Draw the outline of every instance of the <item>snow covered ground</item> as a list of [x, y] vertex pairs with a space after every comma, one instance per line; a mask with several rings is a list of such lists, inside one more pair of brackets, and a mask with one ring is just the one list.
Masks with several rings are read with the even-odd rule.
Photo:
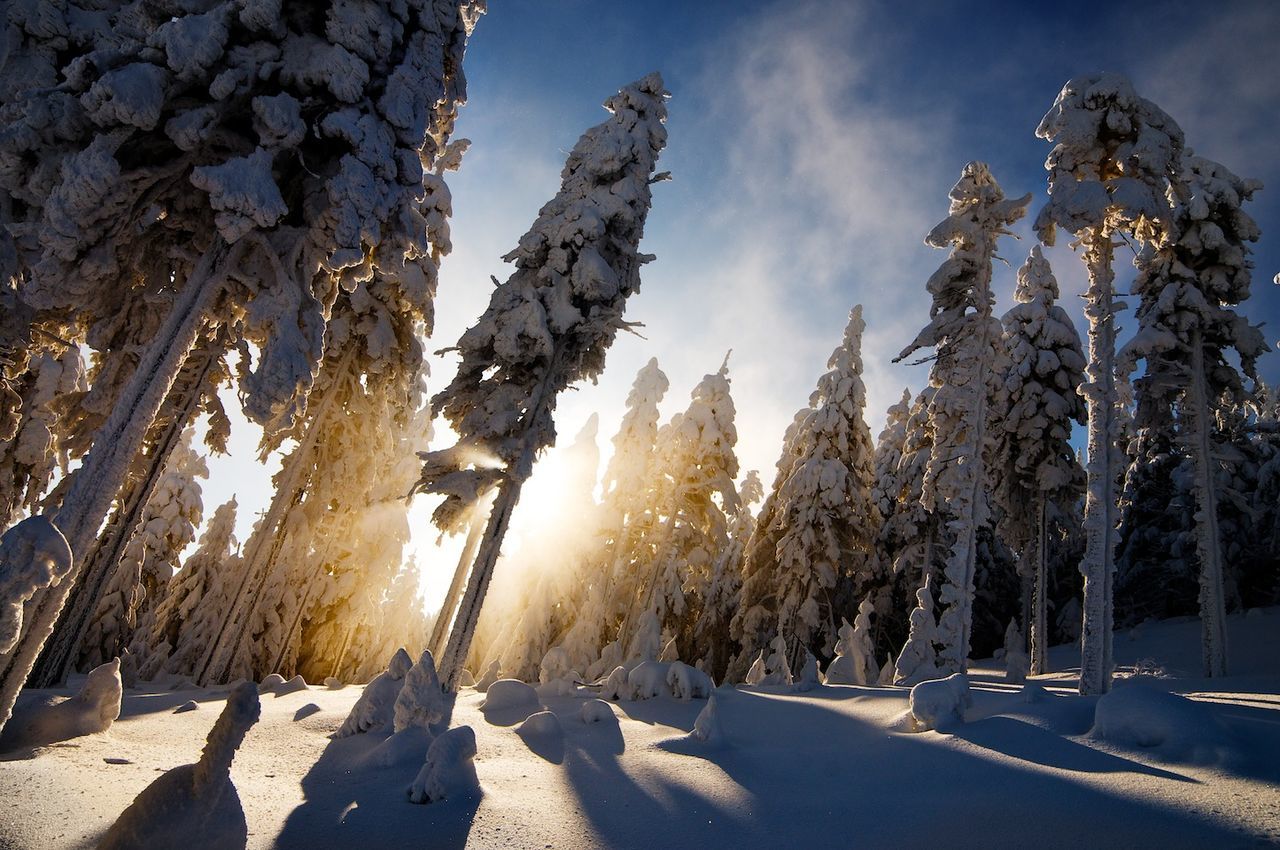
[[[1210, 682], [1199, 678], [1199, 624], [1195, 621], [1152, 623], [1115, 637], [1118, 662], [1160, 674], [1113, 690], [1104, 730], [1092, 733], [1097, 699], [1076, 697], [1071, 672], [1034, 678], [1040, 688], [1006, 684], [994, 665], [979, 663], [971, 674], [973, 704], [963, 725], [942, 732], [909, 733], [906, 689], [831, 686], [796, 695], [756, 688], [716, 692], [723, 742], [709, 745], [687, 736], [707, 701], [664, 698], [611, 705], [618, 723], [582, 706], [591, 693], [540, 698], [560, 723], [522, 724], [525, 712], [480, 712], [483, 695], [464, 688], [453, 721], [473, 727], [479, 751], [474, 763], [483, 792], [479, 797], [412, 806], [405, 794], [422, 764], [417, 752], [385, 766], [369, 754], [383, 739], [373, 734], [330, 740], [362, 690], [351, 687], [262, 694], [262, 718], [248, 733], [230, 771], [244, 806], [251, 848], [403, 847], [622, 848], [852, 846], [891, 847], [1254, 847], [1280, 844], [1280, 608], [1230, 618], [1234, 676]], [[195, 761], [230, 689], [143, 690], [127, 690], [122, 715], [109, 731], [3, 757], [0, 766], [0, 848], [55, 850], [92, 846], [133, 798], [162, 772]], [[1078, 652], [1064, 646], [1049, 653], [1055, 668], [1078, 664]], [[1166, 697], [1164, 691], [1187, 695], [1191, 704]], [[193, 699], [198, 710], [173, 711]], [[201, 847], [198, 833], [186, 847]]]

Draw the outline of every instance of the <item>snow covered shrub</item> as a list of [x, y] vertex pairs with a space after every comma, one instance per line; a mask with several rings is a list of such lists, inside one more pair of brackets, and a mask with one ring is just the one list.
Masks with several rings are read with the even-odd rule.
[[616, 666], [606, 679], [601, 688], [601, 698], [611, 700], [633, 700], [633, 691], [629, 679], [629, 672], [624, 666]]
[[909, 708], [916, 731], [938, 730], [945, 731], [949, 728], [964, 723], [964, 713], [972, 704], [967, 675], [956, 673], [945, 678], [922, 682], [912, 687], [909, 698]]
[[396, 733], [412, 726], [427, 729], [443, 720], [446, 708], [445, 697], [442, 691], [430, 650], [424, 650], [419, 660], [407, 673], [394, 705], [393, 727]]
[[104, 850], [133, 850], [140, 848], [183, 847], [197, 845], [212, 850], [241, 850], [246, 846], [248, 831], [243, 808], [230, 776], [231, 763], [247, 731], [259, 719], [261, 706], [253, 683], [244, 683], [232, 691], [223, 710], [210, 733], [199, 762], [170, 769], [141, 792], [105, 834], [98, 846]]
[[804, 660], [800, 672], [794, 681], [793, 688], [794, 692], [809, 692], [822, 683], [820, 676], [817, 658], [805, 647], [804, 652]]
[[664, 662], [652, 661], [644, 661], [631, 670], [628, 675], [628, 684], [631, 691], [631, 698], [637, 700], [645, 700], [670, 695], [671, 692], [667, 684], [667, 675], [670, 665]]
[[677, 661], [672, 661], [667, 671], [666, 682], [672, 695], [682, 701], [707, 697], [714, 688], [714, 684], [708, 675], [700, 670]]
[[367, 685], [335, 736], [339, 738], [389, 728], [393, 725], [396, 705], [406, 675], [413, 666], [413, 662], [407, 651], [400, 647], [389, 662], [387, 669]]
[[697, 716], [694, 726], [688, 737], [692, 740], [710, 747], [718, 747], [724, 744], [725, 740], [719, 717], [719, 701], [717, 693], [713, 691], [709, 696], [707, 703]]
[[1009, 624], [1006, 634], [1004, 649], [1004, 657], [1007, 681], [1017, 683], [1025, 682], [1030, 666], [1029, 659], [1025, 651], [1025, 645], [1023, 636], [1017, 625], [1017, 620], [1012, 620]]
[[936, 633], [931, 586], [932, 576], [927, 576], [925, 582], [916, 592], [917, 605], [910, 615], [910, 635], [897, 660], [895, 668], [894, 684], [910, 686], [935, 677], [939, 674], [935, 645]]
[[443, 799], [478, 794], [480, 790], [473, 759], [477, 753], [475, 734], [470, 726], [461, 726], [445, 731], [432, 742], [424, 764], [408, 791], [409, 802], [418, 804], [436, 802]]

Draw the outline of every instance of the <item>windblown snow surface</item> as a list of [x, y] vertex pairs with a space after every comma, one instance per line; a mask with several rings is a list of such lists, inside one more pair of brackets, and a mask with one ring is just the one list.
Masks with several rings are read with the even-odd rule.
[[[414, 806], [406, 794], [421, 766], [421, 757], [385, 767], [367, 756], [390, 730], [331, 740], [363, 689], [354, 687], [262, 695], [261, 721], [249, 731], [230, 769], [249, 823], [249, 848], [446, 847], [576, 848], [793, 847], [1253, 847], [1280, 844], [1280, 615], [1280, 608], [1230, 617], [1233, 676], [1212, 682], [1199, 678], [1199, 621], [1152, 623], [1116, 636], [1116, 656], [1127, 675], [1136, 665], [1151, 676], [1116, 683], [1104, 730], [1093, 730], [1097, 699], [1075, 696], [1075, 670], [1033, 678], [1030, 688], [1005, 682], [1002, 664], [980, 662], [970, 672], [973, 705], [949, 732], [909, 732], [908, 689], [825, 685], [798, 695], [779, 688], [716, 691], [723, 741], [711, 747], [688, 735], [707, 701], [664, 697], [615, 705], [618, 722], [584, 723], [581, 704], [596, 694], [583, 687], [572, 697], [540, 693], [540, 703], [557, 716], [564, 737], [554, 746], [520, 728], [525, 717], [485, 717], [482, 694], [463, 689], [451, 722], [474, 729], [481, 794]], [[139, 792], [164, 771], [195, 760], [230, 691], [152, 688], [127, 690], [122, 715], [109, 731], [2, 757], [0, 768], [0, 847], [44, 850], [91, 847]], [[1078, 651], [1062, 646], [1050, 651], [1049, 663], [1059, 670], [1078, 665]], [[193, 698], [200, 710], [173, 713]]]

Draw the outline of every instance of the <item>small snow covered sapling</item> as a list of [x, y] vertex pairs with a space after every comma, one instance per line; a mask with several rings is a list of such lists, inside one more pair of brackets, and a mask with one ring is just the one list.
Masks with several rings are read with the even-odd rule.
[[766, 675], [766, 668], [765, 649], [761, 649], [757, 657], [752, 663], [744, 680], [746, 684], [754, 686], [762, 684]]
[[396, 733], [412, 727], [430, 730], [432, 726], [439, 723], [444, 718], [446, 710], [445, 699], [430, 650], [424, 650], [418, 662], [405, 675], [403, 684], [395, 701], [393, 727]]
[[837, 638], [834, 649], [835, 656], [828, 667], [825, 676], [825, 683], [829, 685], [849, 685], [866, 684], [858, 681], [854, 655], [854, 628], [846, 619], [842, 618], [841, 626], [837, 633]]
[[670, 691], [667, 685], [667, 674], [669, 667], [668, 663], [653, 661], [645, 661], [638, 665], [629, 672], [628, 679], [632, 699], [643, 700], [669, 695]]
[[428, 751], [425, 762], [408, 791], [409, 801], [416, 804], [430, 803], [453, 797], [479, 794], [480, 788], [473, 761], [477, 751], [474, 731], [468, 726], [460, 726], [444, 732], [433, 741]]
[[395, 706], [406, 675], [413, 666], [412, 660], [405, 649], [399, 648], [391, 659], [385, 672], [378, 675], [366, 687], [335, 736], [339, 738], [391, 727], [394, 720]]
[[498, 659], [493, 659], [486, 668], [481, 677], [475, 684], [475, 690], [480, 693], [486, 693], [490, 686], [501, 678], [500, 663]]
[[713, 747], [723, 746], [725, 740], [719, 716], [719, 699], [716, 692], [712, 692], [709, 697], [707, 703], [697, 716], [694, 726], [688, 737], [692, 740]]
[[936, 624], [933, 616], [932, 577], [926, 576], [925, 582], [916, 592], [917, 605], [910, 615], [910, 629], [908, 641], [900, 653], [895, 666], [894, 684], [909, 686], [936, 677], [938, 673], [936, 649], [934, 645], [936, 638]]
[[629, 681], [629, 671], [624, 667], [620, 665], [615, 667], [606, 679], [601, 688], [601, 698], [611, 700], [631, 700], [633, 696], [633, 691]]
[[807, 647], [804, 648], [805, 658], [800, 673], [793, 685], [793, 690], [797, 692], [808, 692], [821, 685], [818, 662], [815, 656]]
[[778, 635], [770, 645], [771, 652], [765, 662], [765, 670], [764, 675], [759, 684], [765, 686], [790, 686], [794, 681], [787, 657], [787, 645], [784, 636]]
[[260, 705], [256, 688], [252, 683], [244, 683], [234, 689], [209, 735], [200, 760], [195, 764], [182, 765], [167, 772], [142, 791], [111, 827], [97, 846], [102, 850], [133, 850], [137, 848], [198, 846], [215, 850], [242, 850], [246, 845], [248, 830], [243, 808], [230, 776], [231, 763], [246, 733], [260, 716]]
[[1030, 662], [1025, 650], [1025, 642], [1016, 620], [1011, 620], [1006, 632], [1004, 648], [1005, 652], [1004, 657], [1006, 669], [1006, 680], [1015, 683], [1025, 682], [1029, 670]]

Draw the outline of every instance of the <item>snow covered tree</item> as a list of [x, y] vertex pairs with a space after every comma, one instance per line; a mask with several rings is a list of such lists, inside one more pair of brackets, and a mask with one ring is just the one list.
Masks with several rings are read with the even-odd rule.
[[874, 460], [874, 481], [872, 487], [872, 497], [880, 514], [882, 528], [896, 512], [902, 490], [898, 474], [907, 435], [907, 429], [912, 403], [910, 388], [904, 388], [901, 400], [887, 409], [885, 426], [876, 440]]
[[174, 576], [182, 552], [195, 537], [203, 515], [202, 490], [197, 478], [207, 478], [209, 471], [203, 456], [192, 446], [193, 428], [184, 431], [180, 445], [172, 454], [161, 478], [144, 511], [137, 531], [133, 534], [88, 630], [82, 649], [80, 669], [91, 669], [119, 655], [130, 642], [136, 628], [149, 629], [150, 619], [147, 615], [154, 611], [159, 597]]
[[954, 540], [948, 554], [940, 600], [944, 607], [938, 623], [939, 665], [944, 672], [962, 672], [966, 669], [973, 621], [972, 604], [979, 557], [979, 529], [989, 526], [988, 470], [994, 439], [987, 426], [1002, 374], [999, 322], [992, 317], [991, 267], [999, 237], [1023, 215], [1031, 196], [1008, 200], [984, 163], [970, 162], [951, 191], [949, 215], [926, 236], [926, 243], [937, 248], [952, 247], [951, 256], [931, 277], [926, 285], [933, 298], [930, 322], [898, 356], [896, 362], [925, 347], [935, 347], [936, 356], [930, 371], [930, 383], [936, 390], [928, 408], [934, 440], [923, 484], [922, 503], [933, 512], [946, 515]]
[[1084, 479], [1070, 442], [1073, 422], [1085, 423], [1084, 403], [1079, 393], [1085, 363], [1080, 341], [1068, 314], [1056, 304], [1059, 294], [1057, 281], [1038, 244], [1018, 272], [1015, 300], [1019, 303], [1002, 318], [1009, 367], [1004, 377], [1005, 402], [997, 437], [1001, 476], [994, 492], [1002, 513], [998, 524], [1001, 536], [1029, 563], [1032, 591], [1030, 626], [1030, 669], [1033, 674], [1047, 673], [1045, 652], [1049, 641], [1047, 607], [1050, 524], [1054, 517], [1071, 515], [1073, 503], [1083, 494]]
[[1069, 80], [1036, 130], [1036, 135], [1055, 144], [1047, 159], [1050, 201], [1039, 212], [1035, 225], [1041, 241], [1052, 246], [1058, 226], [1077, 237], [1089, 276], [1086, 313], [1089, 323], [1089, 354], [1083, 391], [1088, 407], [1088, 484], [1085, 513], [1086, 554], [1080, 570], [1085, 577], [1080, 690], [1085, 695], [1109, 691], [1112, 669], [1113, 562], [1117, 534], [1117, 485], [1121, 471], [1119, 396], [1115, 372], [1116, 312], [1125, 306], [1115, 300], [1113, 258], [1115, 237], [1128, 234], [1145, 244], [1161, 244], [1169, 238], [1170, 216], [1167, 194], [1181, 157], [1184, 136], [1174, 120], [1153, 104], [1137, 95], [1129, 81], [1116, 74], [1102, 73]]
[[1255, 360], [1269, 348], [1261, 332], [1231, 308], [1248, 298], [1251, 275], [1248, 243], [1257, 241], [1261, 232], [1242, 206], [1262, 184], [1238, 177], [1222, 165], [1187, 153], [1182, 172], [1173, 185], [1174, 208], [1167, 240], [1143, 252], [1134, 289], [1141, 299], [1137, 312], [1138, 332], [1119, 354], [1120, 370], [1132, 373], [1139, 358], [1147, 361], [1147, 374], [1137, 388], [1165, 401], [1145, 406], [1148, 417], [1168, 421], [1168, 403], [1176, 398], [1180, 436], [1192, 463], [1196, 557], [1199, 563], [1204, 675], [1223, 676], [1227, 673], [1226, 608], [1220, 532], [1214, 437], [1217, 410], [1224, 395], [1239, 401], [1246, 393], [1240, 374], [1224, 356], [1227, 349], [1235, 350], [1244, 373], [1256, 382]]
[[240, 575], [234, 530], [238, 505], [233, 498], [217, 508], [202, 534], [198, 548], [185, 561], [158, 602], [147, 631], [136, 634], [133, 646], [144, 659], [139, 675], [147, 681], [162, 673], [192, 676], [199, 656], [211, 638], [218, 613], [228, 606]]
[[679, 656], [692, 659], [700, 654], [694, 644], [693, 631], [710, 583], [716, 557], [729, 545], [727, 516], [738, 510], [738, 493], [734, 483], [739, 471], [735, 449], [737, 434], [726, 359], [719, 372], [706, 375], [691, 393], [691, 404], [658, 432], [658, 474], [649, 487], [655, 515], [662, 519], [634, 556], [633, 568], [642, 577], [619, 640], [623, 646], [637, 643], [636, 637], [645, 631], [642, 622], [651, 615], [660, 631], [675, 638]]
[[495, 486], [499, 490], [439, 667], [445, 688], [456, 689], [507, 525], [538, 452], [555, 443], [553, 416], [557, 394], [573, 382], [597, 376], [603, 368], [606, 350], [625, 323], [622, 317], [627, 298], [640, 287], [639, 267], [651, 257], [637, 252], [651, 200], [650, 186], [658, 154], [666, 144], [666, 89], [656, 72], [622, 89], [603, 104], [613, 117], [584, 134], [568, 157], [558, 195], [540, 210], [537, 221], [505, 259], [516, 264], [514, 275], [495, 289], [485, 313], [458, 341], [460, 364], [454, 379], [431, 403], [460, 436], [456, 445], [427, 454], [418, 490], [446, 496], [433, 518], [441, 529], [454, 528], [466, 509]]
[[740, 600], [744, 554], [755, 525], [755, 518], [750, 510], [763, 496], [763, 488], [756, 470], [747, 473], [738, 491], [738, 508], [730, 524], [728, 545], [716, 557], [711, 573], [711, 577], [694, 630], [694, 647], [702, 653], [703, 670], [718, 680], [723, 680], [735, 646], [731, 634], [731, 622]]
[[7, 528], [21, 510], [33, 512], [48, 488], [55, 472], [67, 475], [69, 458], [64, 438], [66, 432], [59, 422], [63, 415], [60, 408], [69, 395], [83, 392], [86, 386], [79, 348], [59, 346], [61, 354], [55, 348], [41, 349], [29, 355], [27, 369], [15, 383], [14, 390], [20, 400], [20, 417], [13, 437], [0, 441], [0, 528]]
[[[326, 14], [287, 13], [278, 5], [221, 0], [192, 10], [145, 4], [113, 5], [92, 15], [73, 5], [41, 5], [41, 14], [14, 18], [0, 99], [0, 120], [14, 131], [0, 137], [0, 201], [18, 256], [19, 296], [37, 312], [101, 318], [137, 297], [170, 303], [159, 329], [149, 341], [55, 517], [80, 565], [184, 360], [207, 323], [235, 323], [240, 340], [258, 345], [258, 361], [243, 358], [239, 379], [247, 415], [271, 430], [290, 424], [301, 412], [321, 353], [326, 319], [338, 290], [380, 274], [429, 299], [435, 284], [435, 262], [422, 178], [446, 140], [465, 90], [460, 71], [464, 42], [483, 5], [469, 2], [335, 4]], [[12, 702], [75, 581], [66, 581], [33, 612], [28, 639], [2, 659], [0, 707]]]
[[945, 674], [938, 668], [937, 637], [937, 628], [933, 613], [932, 575], [927, 575], [924, 582], [916, 593], [917, 604], [910, 616], [910, 632], [908, 640], [898, 657], [895, 665], [894, 684], [910, 686], [926, 680], [941, 678]]
[[829, 658], [832, 647], [826, 644], [839, 616], [834, 601], [837, 585], [846, 576], [857, 593], [877, 578], [880, 568], [876, 544], [880, 521], [879, 509], [872, 499], [874, 449], [869, 428], [864, 420], [865, 390], [862, 380], [861, 337], [865, 328], [860, 305], [853, 308], [841, 343], [833, 352], [804, 413], [791, 433], [787, 453], [794, 459], [777, 487], [771, 528], [758, 528], [748, 547], [738, 616], [734, 620], [734, 634], [746, 654], [754, 654], [774, 633], [794, 637], [797, 666], [803, 656], [802, 648]]

